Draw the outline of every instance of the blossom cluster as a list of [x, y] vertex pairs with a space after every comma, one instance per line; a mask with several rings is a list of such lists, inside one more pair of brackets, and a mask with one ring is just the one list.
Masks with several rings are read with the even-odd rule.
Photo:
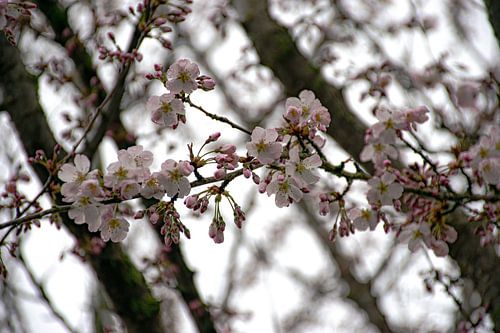
[[311, 188], [320, 178], [315, 170], [322, 165], [322, 160], [314, 148], [324, 146], [325, 140], [318, 132], [325, 132], [331, 120], [328, 110], [324, 107], [311, 91], [305, 90], [299, 94], [299, 98], [293, 97], [287, 99], [285, 103], [284, 125], [280, 128], [268, 129], [257, 127], [252, 131], [251, 140], [246, 146], [248, 155], [255, 158], [260, 164], [268, 166], [268, 171], [261, 182], [259, 179], [259, 191], [269, 196], [274, 195], [276, 206], [285, 207], [302, 199], [305, 194], [310, 192]]
[[151, 96], [147, 102], [146, 109], [151, 113], [151, 120], [155, 123], [159, 125], [172, 128], [176, 128], [180, 122], [185, 122], [185, 110], [183, 97], [190, 94], [198, 88], [207, 91], [214, 89], [215, 85], [215, 81], [206, 75], [200, 75], [200, 71], [198, 66], [187, 59], [179, 59], [164, 72], [162, 65], [156, 65], [154, 74], [147, 74], [147, 79], [158, 79], [162, 81], [169, 92], [158, 96]]
[[[274, 128], [254, 127], [250, 141], [246, 143], [246, 154], [239, 154], [235, 144], [216, 144], [221, 136], [219, 131], [210, 135], [195, 154], [192, 143], [188, 145], [189, 161], [164, 160], [158, 172], [150, 172], [154, 155], [139, 145], [118, 152], [118, 161], [110, 164], [103, 176], [96, 170], [90, 171], [90, 162], [84, 155], [75, 155], [74, 164], [63, 164], [58, 176], [64, 183], [60, 189], [65, 201], [74, 204], [68, 215], [79, 224], [86, 223], [90, 231], [100, 231], [104, 240], [120, 241], [125, 238], [129, 225], [114, 202], [140, 197], [157, 200], [156, 204], [136, 216], [147, 215], [152, 224], [163, 221], [161, 229], [167, 245], [178, 242], [180, 233], [184, 233], [189, 239], [189, 233], [173, 204], [176, 199], [185, 197], [184, 205], [200, 215], [207, 211], [212, 199], [215, 205], [214, 214], [208, 234], [217, 243], [223, 242], [226, 225], [220, 207], [221, 200], [225, 197], [233, 212], [235, 226], [241, 228], [245, 213], [225, 188], [235, 176], [242, 174], [258, 185], [258, 191], [273, 197], [277, 207], [285, 207], [306, 197], [319, 198], [319, 215], [335, 214], [335, 218], [329, 235], [332, 240], [338, 235], [346, 236], [357, 231], [374, 230], [381, 221], [386, 231], [396, 231], [399, 240], [406, 243], [412, 251], [424, 246], [433, 250], [436, 255], [443, 256], [448, 253], [448, 244], [456, 241], [457, 233], [448, 222], [447, 215], [459, 205], [465, 204], [450, 186], [450, 178], [460, 172], [468, 176], [487, 192], [499, 190], [500, 132], [497, 126], [477, 144], [457, 154], [457, 159], [438, 171], [437, 165], [405, 139], [405, 135], [412, 137], [418, 125], [427, 122], [429, 110], [425, 107], [403, 110], [391, 110], [381, 107], [374, 112], [378, 121], [368, 129], [365, 137], [366, 145], [360, 155], [360, 161], [373, 163], [375, 171], [372, 176], [359, 168], [357, 173], [345, 172], [343, 163], [340, 167], [333, 167], [321, 152], [326, 140], [320, 133], [326, 131], [331, 120], [329, 113], [311, 91], [304, 90], [298, 96], [286, 99], [283, 126]], [[211, 78], [200, 74], [198, 66], [186, 59], [180, 59], [165, 71], [161, 65], [155, 65], [155, 73], [148, 78], [161, 80], [168, 92], [162, 95], [150, 97], [146, 105], [154, 123], [174, 129], [182, 122], [186, 122], [185, 103], [193, 106], [188, 96], [197, 89], [212, 90], [215, 84]], [[346, 179], [348, 184], [344, 191], [327, 191], [318, 189], [320, 179], [319, 168]], [[367, 185], [366, 200], [368, 207], [353, 205], [344, 198], [353, 180], [364, 180]], [[481, 212], [467, 206], [472, 220], [498, 221], [498, 201], [486, 201]], [[423, 157], [424, 163], [405, 167], [396, 162], [402, 146]], [[494, 243], [498, 232], [495, 225], [489, 222], [480, 230], [483, 244]], [[204, 184], [222, 181], [221, 186], [213, 186], [191, 195], [191, 185], [187, 177], [192, 174]], [[202, 176], [199, 169], [213, 165], [211, 181]], [[262, 167], [266, 170], [260, 177], [254, 170]], [[165, 195], [171, 198], [170, 202], [161, 201]]]
[[160, 199], [165, 195], [182, 198], [190, 192], [191, 187], [187, 177], [192, 173], [193, 168], [188, 161], [176, 161], [169, 159], [161, 163], [161, 171], [153, 172], [149, 169], [153, 162], [153, 154], [139, 145], [118, 151], [118, 161], [111, 163], [103, 176], [96, 170], [90, 170], [90, 160], [84, 155], [76, 155], [73, 163], [67, 163], [61, 166], [58, 177], [64, 182], [61, 187], [61, 192], [64, 201], [73, 204], [73, 208], [69, 210], [68, 215], [78, 224], [87, 224], [89, 231], [93, 232], [100, 231], [102, 239], [117, 242], [124, 239], [129, 229], [129, 224], [125, 218], [119, 215], [118, 203], [109, 203], [115, 199], [122, 201], [141, 196], [148, 199], [153, 198]]

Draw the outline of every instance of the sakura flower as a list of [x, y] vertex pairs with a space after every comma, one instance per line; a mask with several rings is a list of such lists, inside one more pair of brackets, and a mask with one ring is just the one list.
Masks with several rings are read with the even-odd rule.
[[308, 90], [304, 90], [299, 94], [299, 98], [293, 97], [286, 99], [285, 105], [286, 111], [292, 106], [300, 110], [301, 110], [300, 115], [302, 122], [309, 120], [310, 116], [319, 109], [323, 108], [319, 100], [315, 98], [314, 92]]
[[398, 154], [396, 149], [392, 145], [379, 142], [373, 142], [375, 143], [370, 143], [365, 146], [362, 151], [360, 155], [360, 160], [364, 162], [371, 161], [377, 166], [382, 166], [384, 161], [389, 158], [396, 159]]
[[159, 200], [164, 196], [165, 192], [164, 188], [163, 187], [160, 183], [158, 179], [158, 173], [154, 173], [153, 175], [144, 181], [142, 187], [140, 191], [141, 196], [142, 196], [147, 199], [149, 199], [153, 197]]
[[186, 177], [190, 175], [193, 170], [193, 168], [188, 161], [181, 161], [178, 163], [171, 159], [167, 159], [161, 166], [161, 170], [156, 176], [159, 182], [165, 190], [168, 196], [172, 197], [176, 195], [180, 198], [184, 197], [190, 192], [191, 188], [189, 181]]
[[331, 121], [331, 117], [329, 112], [327, 111], [329, 110], [322, 106], [318, 108], [316, 108], [312, 111], [310, 119], [311, 119], [311, 123], [321, 131], [326, 132], [327, 128], [329, 125]]
[[376, 227], [378, 223], [378, 216], [376, 212], [370, 209], [364, 209], [354, 208], [349, 211], [349, 215], [353, 222], [354, 228], [360, 231], [364, 231], [369, 228], [373, 231]]
[[167, 78], [168, 80], [166, 84], [167, 89], [169, 89], [172, 94], [178, 94], [182, 92], [189, 94], [198, 88], [198, 83], [197, 85], [196, 78], [201, 74], [198, 66], [187, 59], [180, 59], [173, 63], [167, 71]]
[[270, 183], [268, 184], [266, 189], [268, 196], [275, 194], [275, 202], [277, 207], [286, 207], [293, 202], [297, 202], [301, 200], [303, 195], [296, 181], [292, 178], [284, 175], [280, 173], [275, 173]]
[[256, 157], [261, 163], [265, 164], [269, 164], [273, 162], [279, 158], [281, 154], [282, 148], [281, 144], [276, 141], [278, 137], [278, 132], [274, 129], [264, 129], [260, 127], [256, 127], [252, 132], [251, 138], [252, 138], [251, 142], [247, 143], [246, 146], [249, 155]]
[[107, 173], [104, 177], [104, 185], [113, 189], [116, 190], [120, 188], [123, 181], [134, 179], [134, 175], [133, 170], [126, 167], [120, 162], [112, 162], [107, 168]]
[[322, 162], [320, 157], [316, 154], [308, 157], [303, 160], [300, 159], [298, 146], [289, 150], [289, 159], [286, 165], [286, 174], [294, 178], [301, 187], [306, 187], [311, 184], [315, 183], [319, 180], [319, 176], [316, 175], [312, 170], [321, 166]]
[[492, 158], [486, 159], [480, 162], [479, 166], [479, 170], [485, 182], [489, 184], [496, 185], [500, 185], [500, 157]]
[[79, 195], [89, 197], [92, 201], [96, 202], [101, 201], [105, 199], [106, 195], [103, 189], [100, 185], [98, 180], [96, 179], [88, 179], [83, 182], [80, 187], [79, 191]]
[[143, 146], [138, 145], [130, 147], [126, 150], [122, 149], [118, 151], [118, 159], [122, 164], [122, 165], [131, 170], [134, 170], [137, 177], [140, 182], [149, 175], [149, 168], [153, 162], [153, 155], [151, 151], [143, 150]]
[[140, 186], [136, 181], [130, 180], [126, 180], [121, 183], [120, 188], [120, 198], [127, 200], [134, 198], [140, 191]]
[[298, 125], [301, 119], [302, 112], [302, 108], [300, 108], [294, 105], [289, 105], [286, 110], [285, 115], [284, 113], [284, 118], [294, 125]]
[[87, 196], [80, 196], [77, 201], [73, 204], [73, 208], [68, 211], [68, 216], [75, 221], [76, 224], [82, 224], [87, 223], [89, 231], [94, 232], [98, 230], [101, 222], [99, 217], [100, 213], [98, 206]]
[[160, 96], [151, 96], [148, 100], [146, 105], [146, 109], [151, 112], [152, 112], [151, 117], [152, 122], [164, 126], [174, 128], [178, 125], [178, 115], [185, 115], [185, 110], [183, 102], [179, 98], [178, 100], [172, 92], [168, 94], [164, 94]]
[[429, 118], [427, 114], [429, 111], [427, 107], [423, 106], [414, 109], [410, 109], [406, 110], [396, 113], [395, 118], [399, 128], [410, 131], [411, 129], [416, 130], [416, 125], [417, 123], [421, 124], [427, 121]]
[[209, 237], [213, 239], [216, 244], [219, 244], [224, 242], [224, 238], [225, 222], [221, 219], [217, 219], [215, 217], [209, 227]]
[[102, 214], [102, 221], [101, 225], [99, 229], [101, 233], [101, 238], [105, 241], [111, 240], [113, 242], [119, 242], [125, 239], [129, 230], [129, 223], [123, 218], [114, 216], [114, 210], [112, 206], [108, 206]]
[[423, 247], [422, 244], [430, 244], [431, 235], [430, 226], [426, 223], [421, 223], [417, 224], [413, 223], [404, 226], [398, 236], [398, 240], [400, 243], [404, 243], [408, 242], [408, 247], [411, 252], [414, 252]]
[[369, 203], [375, 205], [379, 204], [384, 205], [392, 205], [394, 200], [399, 198], [403, 192], [403, 186], [396, 182], [394, 182], [396, 178], [394, 174], [386, 173], [379, 177], [374, 177], [368, 181], [368, 185], [370, 185], [370, 188], [367, 194], [367, 198]]
[[79, 187], [85, 180], [90, 179], [95, 179], [97, 175], [97, 169], [89, 173], [90, 167], [90, 162], [88, 158], [84, 155], [79, 154], [74, 157], [74, 164], [68, 163], [62, 165], [58, 173], [58, 176], [64, 183], [61, 188], [61, 193], [64, 197], [63, 201], [67, 202], [71, 202], [75, 201], [78, 194]]
[[396, 129], [400, 129], [400, 123], [396, 117], [396, 113], [392, 112], [387, 109], [383, 108], [379, 108], [376, 112], [376, 116], [379, 122], [375, 123], [371, 128], [371, 132], [374, 138], [377, 142], [388, 143], [394, 143], [396, 138]]
[[216, 83], [214, 79], [210, 77], [205, 75], [200, 75], [202, 76], [197, 77], [198, 87], [199, 88], [205, 91], [209, 91], [214, 89], [216, 84]]

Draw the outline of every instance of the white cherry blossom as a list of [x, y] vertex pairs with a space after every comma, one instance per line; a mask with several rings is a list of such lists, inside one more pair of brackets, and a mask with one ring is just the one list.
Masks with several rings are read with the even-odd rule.
[[395, 175], [389, 173], [385, 173], [380, 177], [374, 177], [368, 181], [368, 185], [370, 185], [370, 188], [367, 194], [367, 199], [370, 204], [392, 205], [394, 199], [398, 199], [402, 195], [403, 191], [403, 186], [395, 181], [396, 179]]
[[321, 166], [322, 162], [320, 157], [316, 154], [311, 155], [303, 160], [300, 159], [298, 146], [289, 150], [289, 159], [286, 165], [286, 174], [294, 178], [301, 187], [306, 187], [317, 182], [320, 178], [313, 170]]
[[168, 80], [166, 84], [167, 89], [169, 89], [172, 94], [178, 94], [182, 92], [189, 94], [198, 88], [198, 85], [196, 79], [200, 74], [200, 71], [198, 66], [187, 59], [178, 59], [175, 63], [171, 65], [167, 71], [167, 78]]
[[146, 109], [151, 112], [151, 121], [159, 125], [166, 126], [171, 128], [177, 126], [178, 122], [178, 115], [185, 115], [185, 110], [183, 102], [179, 99], [175, 98], [175, 94], [170, 93], [159, 96], [151, 96], [148, 100], [146, 105]]
[[284, 175], [280, 173], [275, 173], [270, 183], [268, 184], [266, 189], [268, 196], [275, 194], [275, 202], [278, 207], [287, 207], [292, 202], [297, 202], [301, 200], [303, 195], [296, 181], [292, 178]]
[[159, 182], [165, 190], [168, 196], [172, 197], [176, 195], [180, 198], [184, 197], [190, 192], [191, 188], [189, 181], [187, 178], [193, 170], [193, 168], [188, 161], [181, 161], [178, 163], [171, 159], [167, 159], [161, 166], [161, 170], [156, 176]]
[[279, 158], [282, 151], [282, 147], [281, 143], [277, 142], [278, 134], [275, 129], [264, 129], [260, 127], [256, 127], [252, 132], [251, 138], [252, 140], [246, 144], [246, 146], [249, 155], [256, 157], [261, 163], [265, 164], [269, 164], [273, 162]]
[[114, 215], [114, 209], [112, 205], [106, 206], [102, 214], [102, 222], [99, 229], [101, 234], [101, 238], [105, 241], [111, 240], [113, 242], [118, 242], [123, 241], [126, 237], [129, 230], [129, 224], [127, 220], [122, 217], [118, 217]]

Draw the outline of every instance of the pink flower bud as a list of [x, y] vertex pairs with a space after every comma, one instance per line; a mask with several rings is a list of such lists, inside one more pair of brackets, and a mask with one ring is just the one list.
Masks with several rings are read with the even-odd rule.
[[226, 171], [223, 169], [217, 169], [214, 174], [214, 178], [218, 180], [219, 180], [223, 179], [226, 175]]
[[249, 169], [245, 168], [243, 171], [243, 174], [245, 178], [250, 178], [252, 175], [252, 171]]
[[207, 140], [207, 142], [213, 142], [217, 140], [218, 140], [221, 135], [221, 133], [220, 132], [216, 132], [212, 134], [211, 134]]

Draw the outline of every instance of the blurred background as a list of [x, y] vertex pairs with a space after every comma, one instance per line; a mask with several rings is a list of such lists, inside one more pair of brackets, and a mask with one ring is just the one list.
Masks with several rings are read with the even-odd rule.
[[[164, 159], [188, 159], [187, 143], [199, 147], [210, 134], [221, 131], [220, 143], [235, 143], [241, 156], [250, 137], [187, 107], [185, 123], [175, 130], [154, 126], [144, 105], [149, 97], [167, 92], [160, 82], [145, 79], [157, 63], [166, 68], [178, 58], [189, 58], [218, 83], [214, 92], [195, 91], [190, 99], [212, 113], [229, 118], [242, 126], [271, 128], [281, 125], [285, 99], [311, 89], [331, 113], [332, 122], [324, 152], [333, 163], [358, 158], [364, 143], [364, 130], [375, 121], [374, 110], [380, 106], [400, 109], [426, 105], [431, 111], [431, 121], [418, 131], [427, 152], [438, 161], [448, 161], [450, 148], [465, 137], [473, 142], [493, 124], [498, 124], [500, 12], [496, 1], [454, 0], [333, 0], [169, 1], [150, 16], [168, 16], [167, 29], [153, 29], [148, 37], [139, 36], [140, 14], [138, 1], [45, 1], [37, 1], [30, 20], [15, 32], [18, 52], [1, 36], [0, 55], [0, 144], [1, 184], [20, 172], [31, 175], [31, 181], [19, 183], [19, 192], [32, 199], [39, 191], [47, 174], [27, 164], [36, 149], [44, 149], [49, 157], [55, 142], [70, 151], [95, 109], [112, 90], [112, 100], [95, 126], [85, 151], [98, 169], [116, 161], [116, 151], [137, 143], [156, 154], [152, 170], [157, 170]], [[499, 251], [480, 247], [478, 238], [465, 226], [447, 258], [437, 258], [427, 249], [412, 253], [381, 226], [372, 232], [361, 232], [330, 242], [327, 234], [337, 216], [319, 217], [317, 193], [342, 188], [343, 180], [325, 175], [305, 201], [280, 210], [251, 180], [236, 178], [227, 189], [248, 215], [241, 231], [228, 222], [223, 244], [215, 244], [207, 235], [214, 210], [198, 216], [177, 203], [183, 222], [191, 231], [191, 239], [182, 238], [179, 245], [166, 250], [157, 230], [146, 220], [128, 218], [132, 229], [123, 244], [99, 244], [98, 237], [65, 221], [59, 224], [43, 219], [28, 232], [11, 233], [2, 241], [1, 258], [9, 273], [0, 285], [0, 332], [293, 332], [454, 332], [466, 327], [463, 320], [482, 323], [469, 331], [490, 332], [499, 319], [484, 314], [483, 304], [498, 304]], [[130, 66], [99, 60], [99, 47], [137, 48], [143, 59]], [[355, 184], [348, 197], [348, 206], [366, 205], [365, 184]], [[1, 209], [1, 222], [13, 218], [13, 211]], [[231, 208], [221, 205], [226, 221], [232, 221]], [[52, 198], [44, 194], [40, 203], [49, 209]], [[401, 152], [402, 162], [411, 163], [412, 155]], [[22, 103], [12, 106], [7, 97], [13, 95]], [[132, 201], [130, 207], [139, 208], [143, 203]], [[115, 34], [116, 43], [110, 42], [109, 31]], [[105, 246], [96, 255], [93, 246]], [[0, 237], [9, 229], [1, 228]], [[193, 188], [195, 194], [205, 188]]]

